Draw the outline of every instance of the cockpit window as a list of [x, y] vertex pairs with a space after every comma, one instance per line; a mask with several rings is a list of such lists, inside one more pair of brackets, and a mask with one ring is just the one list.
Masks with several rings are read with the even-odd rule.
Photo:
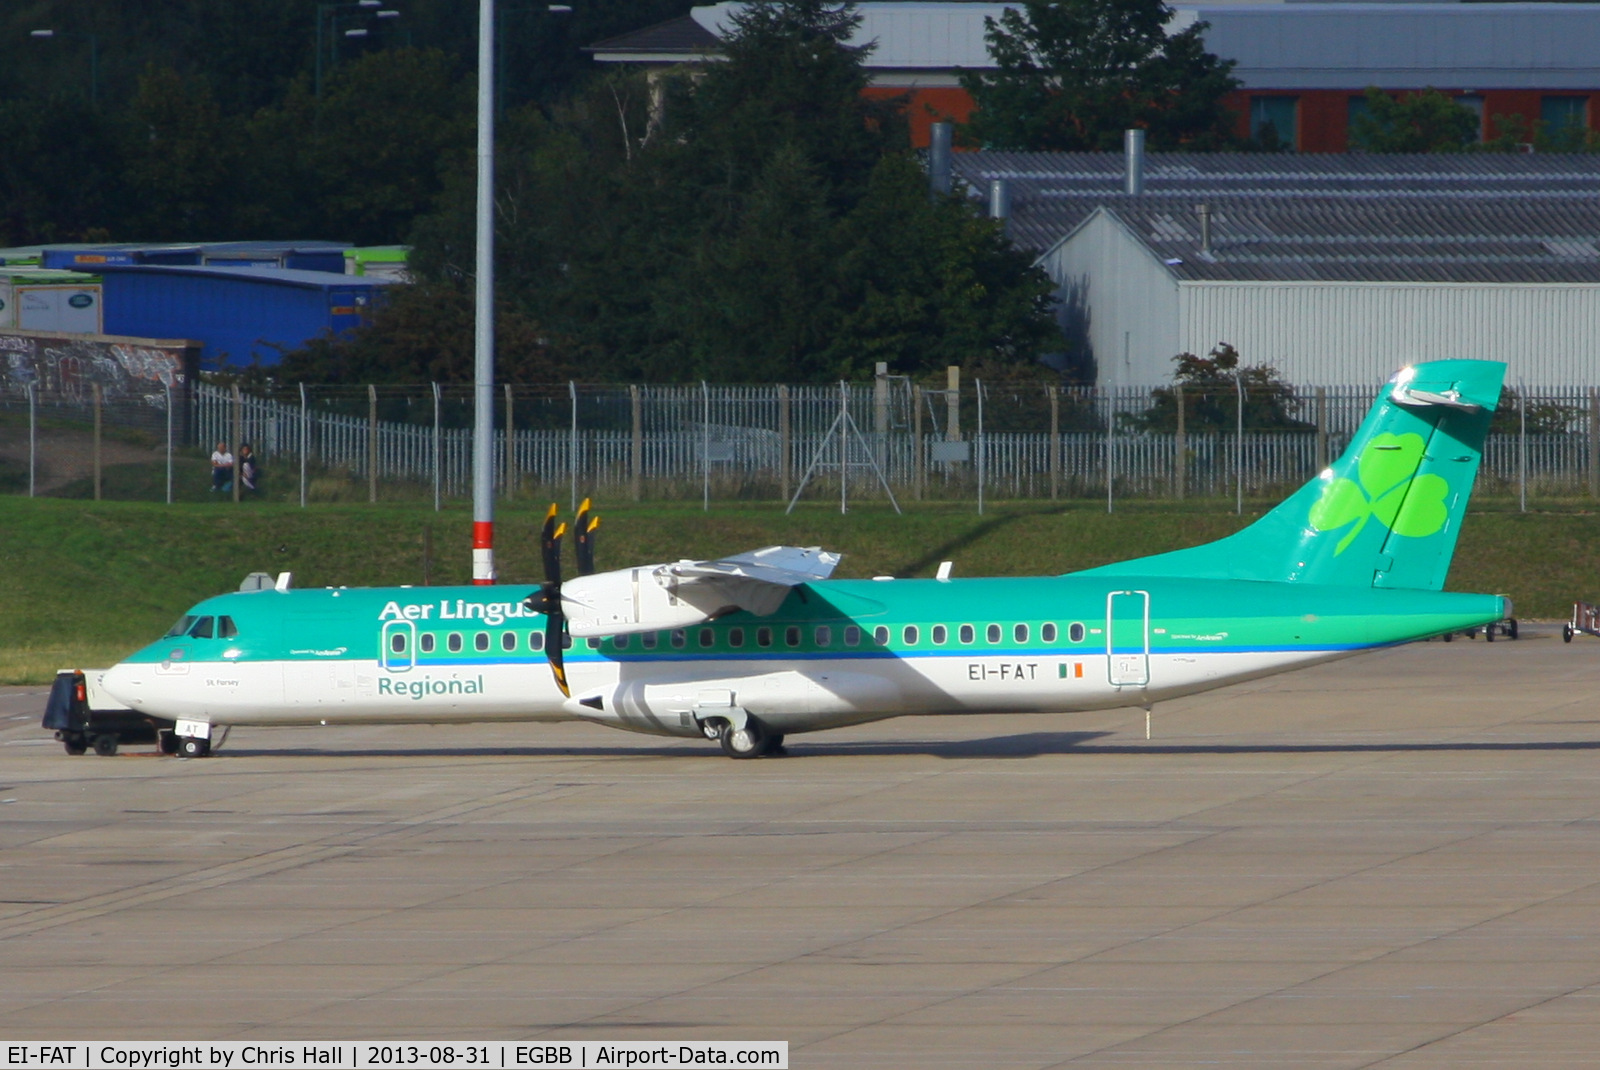
[[230, 616], [219, 616], [217, 623], [217, 638], [224, 639], [233, 638], [238, 635], [237, 627]]
[[215, 625], [215, 618], [211, 616], [200, 616], [194, 623], [188, 632], [189, 637], [200, 639], [210, 639], [214, 637]]
[[173, 638], [183, 636], [187, 634], [196, 621], [196, 617], [192, 615], [184, 615], [178, 619], [176, 623], [165, 634], [164, 638]]

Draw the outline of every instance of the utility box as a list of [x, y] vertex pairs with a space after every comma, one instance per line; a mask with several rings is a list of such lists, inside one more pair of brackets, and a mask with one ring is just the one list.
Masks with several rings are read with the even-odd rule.
[[35, 269], [0, 268], [0, 327], [74, 334], [100, 334], [103, 328], [103, 283], [99, 277], [78, 272]]

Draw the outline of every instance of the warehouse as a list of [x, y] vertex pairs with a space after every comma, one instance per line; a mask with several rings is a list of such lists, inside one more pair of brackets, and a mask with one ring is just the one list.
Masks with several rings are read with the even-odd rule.
[[207, 368], [278, 363], [283, 354], [326, 332], [341, 333], [362, 324], [392, 279], [348, 276], [329, 272], [250, 267], [119, 265], [104, 265], [105, 333], [150, 338], [191, 338], [203, 342], [202, 364]]
[[1382, 379], [1407, 362], [1448, 358], [1507, 360], [1509, 382], [1540, 386], [1592, 384], [1600, 361], [1600, 205], [1596, 201], [1395, 196], [1278, 198], [1241, 195], [1207, 198], [1148, 196], [1116, 198], [1098, 207], [1039, 260], [1058, 285], [1063, 327], [1101, 383], [1145, 385], [1170, 381], [1174, 354], [1205, 353], [1222, 341], [1237, 347], [1245, 363], [1273, 365], [1290, 382], [1354, 386]]

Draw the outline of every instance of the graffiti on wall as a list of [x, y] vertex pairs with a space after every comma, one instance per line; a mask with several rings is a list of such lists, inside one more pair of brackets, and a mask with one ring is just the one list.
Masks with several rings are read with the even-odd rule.
[[39, 399], [76, 403], [88, 402], [97, 383], [105, 400], [141, 401], [164, 408], [168, 391], [186, 394], [198, 359], [198, 346], [129, 339], [112, 339], [16, 330], [0, 330], [0, 392], [14, 396], [26, 394], [31, 384]]

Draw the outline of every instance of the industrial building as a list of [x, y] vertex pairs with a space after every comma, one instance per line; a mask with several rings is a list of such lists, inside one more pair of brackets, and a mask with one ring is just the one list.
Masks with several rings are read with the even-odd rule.
[[[1187, 3], [1177, 0], [1172, 28], [1178, 30], [1204, 20], [1207, 50], [1234, 62], [1241, 88], [1228, 98], [1241, 137], [1260, 136], [1269, 124], [1278, 143], [1303, 152], [1337, 152], [1349, 148], [1350, 119], [1364, 107], [1363, 90], [1372, 85], [1392, 92], [1433, 88], [1446, 92], [1479, 116], [1480, 133], [1493, 137], [1499, 121], [1515, 116], [1557, 129], [1573, 124], [1596, 130], [1600, 117], [1600, 3]], [[862, 22], [852, 42], [876, 45], [865, 61], [874, 98], [907, 97], [914, 144], [926, 148], [930, 122], [968, 119], [974, 103], [959, 83], [961, 72], [989, 69], [984, 19], [999, 19], [1006, 4], [945, 2], [865, 2], [857, 6]], [[689, 15], [594, 44], [589, 50], [597, 61], [657, 68], [713, 60], [740, 4], [723, 3], [694, 8]]]
[[203, 342], [202, 362], [205, 367], [276, 364], [285, 353], [326, 332], [337, 334], [361, 325], [392, 279], [372, 276], [358, 277], [328, 272], [257, 267], [129, 265], [106, 264], [102, 269], [105, 294], [105, 333], [150, 338], [188, 338]]

